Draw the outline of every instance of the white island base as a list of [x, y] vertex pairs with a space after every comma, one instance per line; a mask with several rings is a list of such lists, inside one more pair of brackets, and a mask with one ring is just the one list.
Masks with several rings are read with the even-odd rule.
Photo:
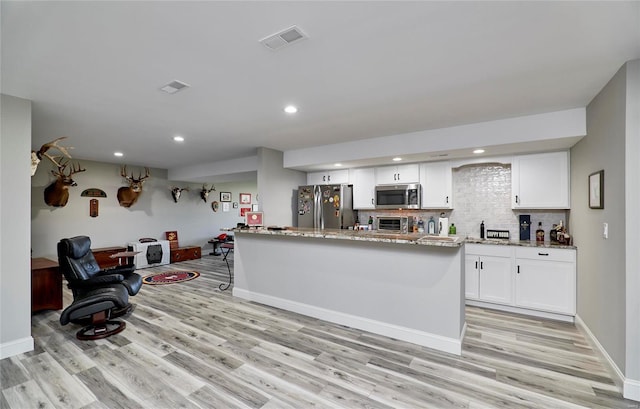
[[284, 233], [264, 234], [236, 231], [234, 263], [234, 296], [325, 320], [454, 354], [460, 355], [465, 326], [463, 274], [464, 270], [464, 246], [447, 247], [415, 244], [309, 237]]

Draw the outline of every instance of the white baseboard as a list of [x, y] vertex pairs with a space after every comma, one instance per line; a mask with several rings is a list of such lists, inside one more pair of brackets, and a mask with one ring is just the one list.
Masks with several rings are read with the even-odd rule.
[[551, 319], [565, 322], [574, 323], [574, 318], [573, 316], [530, 309], [486, 302], [473, 300], [466, 300], [466, 305], [474, 306], [492, 309], [509, 312], [533, 316], [541, 318]]
[[0, 359], [8, 358], [9, 357], [23, 353], [31, 351], [34, 349], [34, 339], [30, 336], [24, 338], [0, 344]]
[[585, 333], [589, 342], [604, 358], [609, 367], [610, 370], [614, 376], [614, 382], [623, 389], [623, 398], [640, 401], [640, 380], [635, 380], [627, 378], [625, 376], [611, 357], [582, 319], [576, 314], [576, 326]]
[[453, 354], [461, 355], [462, 340], [466, 329], [466, 323], [462, 330], [459, 339], [452, 338], [404, 327], [327, 309], [250, 291], [234, 287], [233, 296], [253, 301], [335, 323], [364, 330], [381, 335], [409, 342]]

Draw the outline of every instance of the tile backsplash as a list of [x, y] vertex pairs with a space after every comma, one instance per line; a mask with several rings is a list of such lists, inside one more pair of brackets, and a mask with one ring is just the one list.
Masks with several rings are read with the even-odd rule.
[[[545, 232], [545, 239], [549, 241], [549, 230], [562, 220], [563, 224], [568, 225], [569, 210], [532, 210], [520, 211], [511, 209], [511, 165], [495, 164], [482, 164], [480, 165], [466, 165], [453, 170], [453, 210], [444, 210], [445, 214], [449, 218], [449, 222], [456, 225], [458, 236], [469, 237], [480, 237], [480, 223], [484, 221], [485, 229], [500, 230], [509, 230], [511, 239], [519, 240], [519, 215], [528, 213], [531, 217], [531, 239], [535, 239], [535, 231], [540, 221]], [[360, 223], [367, 223], [369, 216], [406, 215], [421, 218], [426, 222], [431, 215], [436, 221], [442, 211], [438, 210], [408, 210], [370, 211], [360, 210], [359, 215]]]

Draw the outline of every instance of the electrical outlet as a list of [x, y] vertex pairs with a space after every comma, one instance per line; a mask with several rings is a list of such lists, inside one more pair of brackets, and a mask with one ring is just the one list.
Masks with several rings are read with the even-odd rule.
[[608, 223], [603, 223], [603, 237], [604, 239], [608, 239], [609, 232], [608, 231]]

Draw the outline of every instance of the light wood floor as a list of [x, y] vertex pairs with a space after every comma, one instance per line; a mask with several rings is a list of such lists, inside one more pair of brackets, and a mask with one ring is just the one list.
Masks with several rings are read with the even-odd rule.
[[[2, 360], [0, 407], [13, 409], [50, 408], [335, 408], [578, 408], [639, 408], [638, 403], [626, 400], [582, 335], [573, 325], [467, 307], [468, 328], [461, 357], [438, 352], [422, 347], [234, 298], [228, 292], [220, 292], [217, 286], [227, 278], [226, 266], [219, 257], [207, 256], [199, 260], [142, 270], [142, 274], [178, 268], [200, 271], [201, 277], [185, 283], [159, 286], [145, 285], [133, 300], [138, 306], [128, 319], [126, 331], [104, 340], [85, 342], [75, 339], [76, 325], [60, 326], [58, 311], [43, 312], [32, 316], [35, 351]], [[71, 295], [65, 292], [65, 306], [71, 302]]]

